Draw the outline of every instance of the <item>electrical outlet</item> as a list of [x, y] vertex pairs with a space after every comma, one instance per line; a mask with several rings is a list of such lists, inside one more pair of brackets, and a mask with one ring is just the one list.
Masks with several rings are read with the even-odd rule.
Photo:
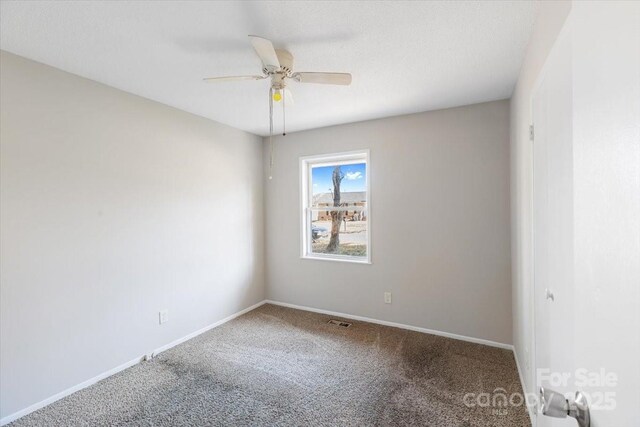
[[392, 302], [392, 293], [390, 292], [385, 292], [384, 295], [384, 300], [385, 304], [391, 304]]
[[159, 313], [159, 324], [162, 324], [167, 322], [168, 320], [168, 311], [166, 308], [165, 310], [161, 310]]

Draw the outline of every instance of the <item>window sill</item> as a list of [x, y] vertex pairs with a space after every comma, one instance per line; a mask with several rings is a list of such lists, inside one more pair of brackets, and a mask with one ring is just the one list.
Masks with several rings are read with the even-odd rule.
[[327, 261], [349, 263], [355, 264], [359, 264], [372, 265], [371, 261], [368, 259], [360, 259], [348, 257], [336, 257], [332, 256], [312, 255], [302, 255], [300, 258], [304, 260], [314, 260]]

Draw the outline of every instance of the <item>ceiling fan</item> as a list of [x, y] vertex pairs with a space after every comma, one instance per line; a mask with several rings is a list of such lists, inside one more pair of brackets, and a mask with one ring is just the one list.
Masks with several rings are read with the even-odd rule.
[[282, 95], [281, 91], [286, 87], [286, 80], [289, 79], [302, 83], [311, 83], [345, 85], [349, 85], [352, 80], [351, 74], [347, 73], [311, 72], [293, 72], [293, 55], [289, 52], [283, 49], [275, 49], [271, 41], [265, 38], [253, 35], [249, 35], [250, 41], [262, 63], [263, 67], [262, 71], [263, 75], [230, 76], [205, 78], [204, 81], [209, 82], [237, 81], [242, 80], [259, 80], [271, 78], [271, 87], [274, 91], [274, 101], [280, 101]]
[[[261, 75], [228, 76], [204, 78], [204, 82], [216, 82], [270, 79], [269, 96], [270, 126], [270, 144], [273, 132], [273, 101], [282, 101], [283, 109], [283, 135], [287, 134], [284, 128], [284, 114], [285, 98], [291, 96], [287, 88], [287, 80], [293, 80], [300, 83], [332, 84], [337, 85], [350, 85], [352, 80], [351, 74], [347, 73], [317, 72], [293, 72], [293, 54], [283, 49], [275, 49], [271, 41], [265, 38], [249, 34], [250, 41], [263, 66]], [[273, 154], [271, 154], [270, 168], [273, 163]]]

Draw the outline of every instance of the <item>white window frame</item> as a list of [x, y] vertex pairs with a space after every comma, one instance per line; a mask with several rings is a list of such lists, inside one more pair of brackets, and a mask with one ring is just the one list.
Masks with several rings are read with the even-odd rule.
[[[300, 235], [301, 253], [301, 258], [305, 259], [347, 262], [361, 264], [371, 264], [371, 224], [370, 159], [369, 150], [360, 150], [355, 151], [300, 157], [300, 208], [301, 231]], [[314, 167], [334, 165], [339, 164], [343, 165], [357, 163], [365, 163], [366, 201], [364, 211], [367, 217], [367, 252], [366, 257], [361, 257], [345, 255], [312, 253], [311, 248], [311, 204], [313, 192], [311, 178], [311, 169]], [[347, 206], [338, 208], [334, 207], [321, 210], [354, 210], [354, 207]]]

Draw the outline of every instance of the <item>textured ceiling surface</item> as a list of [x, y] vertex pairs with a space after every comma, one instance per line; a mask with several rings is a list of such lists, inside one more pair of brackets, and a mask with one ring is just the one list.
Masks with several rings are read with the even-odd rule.
[[[203, 83], [201, 79], [208, 76], [259, 74], [261, 66], [247, 38], [248, 33], [272, 39], [275, 46], [289, 50], [295, 57], [294, 71], [328, 71], [353, 73], [352, 86], [335, 86], [289, 83], [296, 104], [287, 107], [287, 131], [293, 131], [508, 98], [512, 93], [535, 19], [537, 3], [528, 1], [384, 2], [345, 1], [338, 2], [210, 1], [1, 1], [0, 6], [0, 47], [5, 50], [138, 95], [260, 135], [268, 134], [268, 80], [219, 83]], [[276, 109], [276, 131], [280, 130], [281, 111]]]

